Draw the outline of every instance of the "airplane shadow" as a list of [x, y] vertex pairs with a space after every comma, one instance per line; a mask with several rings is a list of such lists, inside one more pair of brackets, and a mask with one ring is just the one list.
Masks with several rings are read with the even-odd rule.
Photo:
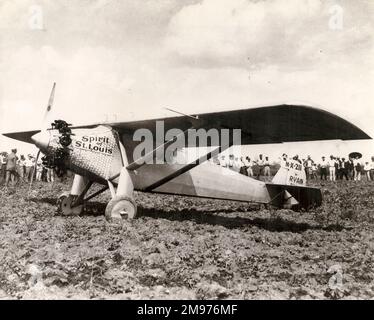
[[34, 198], [27, 198], [28, 201], [30, 201], [38, 203], [47, 203], [52, 205], [56, 205], [57, 201], [57, 199], [55, 198], [49, 198], [45, 197], [41, 198], [37, 198], [33, 197]]
[[273, 232], [288, 232], [299, 233], [309, 230], [342, 231], [344, 226], [336, 224], [326, 225], [328, 226], [314, 225], [307, 223], [300, 223], [292, 221], [279, 217], [273, 217], [261, 218], [259, 217], [251, 218], [220, 216], [211, 213], [187, 209], [172, 212], [154, 209], [138, 208], [138, 212], [139, 216], [150, 217], [156, 219], [166, 219], [172, 221], [184, 221], [189, 220], [199, 224], [219, 225], [229, 229], [243, 229], [254, 226], [263, 229]]
[[[218, 210], [213, 210], [209, 212], [205, 211], [201, 211], [194, 209], [184, 209], [176, 211], [169, 211], [152, 208], [145, 208], [138, 206], [138, 217], [149, 217], [155, 219], [166, 219], [170, 221], [193, 221], [198, 224], [218, 225], [230, 229], [244, 229], [250, 227], [256, 227], [273, 232], [287, 232], [300, 233], [309, 230], [340, 231], [347, 229], [343, 226], [338, 224], [331, 224], [326, 226], [295, 222], [278, 216], [276, 217], [268, 217], [264, 218], [258, 217], [252, 218], [221, 216], [215, 214]], [[98, 202], [89, 202], [85, 205], [85, 209], [81, 216], [99, 216], [105, 214], [106, 203]], [[48, 203], [52, 205], [56, 205], [56, 198], [31, 198], [30, 201]], [[223, 213], [236, 212], [234, 211], [226, 210], [222, 211], [218, 211]]]

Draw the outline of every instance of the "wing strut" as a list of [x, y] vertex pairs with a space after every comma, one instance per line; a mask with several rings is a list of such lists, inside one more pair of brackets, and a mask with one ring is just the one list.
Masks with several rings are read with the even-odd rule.
[[164, 184], [168, 182], [182, 174], [188, 171], [197, 166], [203, 162], [217, 155], [223, 151], [222, 149], [221, 151], [221, 146], [219, 146], [212, 151], [196, 160], [182, 167], [168, 175], [157, 181], [147, 187], [146, 187], [144, 191], [151, 191]]
[[159, 150], [164, 150], [173, 143], [178, 140], [178, 138], [184, 135], [188, 132], [189, 128], [179, 135], [173, 137], [173, 139], [169, 140], [156, 148], [142, 157], [136, 160], [127, 166], [127, 169], [133, 171], [139, 168], [145, 164], [150, 162], [152, 160], [151, 164], [152, 162], [153, 164], [155, 159], [156, 160], [158, 153]]

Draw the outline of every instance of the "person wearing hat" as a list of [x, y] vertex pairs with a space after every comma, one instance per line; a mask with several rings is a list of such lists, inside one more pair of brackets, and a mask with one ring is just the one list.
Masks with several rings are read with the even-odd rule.
[[245, 159], [242, 155], [240, 158], [239, 164], [240, 162], [240, 166], [239, 173], [240, 173], [244, 175], [247, 175], [247, 169]]
[[354, 167], [353, 158], [349, 157], [346, 163], [348, 173], [348, 177], [350, 180], [354, 180]]
[[227, 167], [227, 162], [225, 158], [225, 154], [224, 156], [223, 154], [219, 160], [220, 166], [223, 167]]
[[345, 160], [344, 156], [341, 160], [340, 167], [341, 173], [341, 177], [342, 181], [344, 176], [346, 180], [349, 180], [348, 172], [349, 166], [349, 161], [345, 161]]
[[267, 156], [265, 157], [264, 166], [264, 171], [265, 181], [270, 181], [271, 179], [271, 171], [269, 157]]
[[320, 176], [321, 180], [327, 180], [327, 175], [328, 163], [326, 159], [325, 160], [325, 156], [322, 156], [322, 160], [320, 164]]
[[280, 165], [281, 167], [285, 167], [286, 165], [287, 160], [288, 162], [288, 158], [287, 154], [283, 153], [281, 157], [280, 158]]
[[258, 166], [258, 170], [257, 179], [260, 180], [260, 176], [263, 175], [264, 166], [265, 160], [264, 162], [263, 155], [261, 154], [259, 154], [259, 158], [256, 162], [257, 166]]
[[36, 181], [42, 181], [42, 176], [43, 170], [44, 168], [41, 160], [38, 160], [36, 166]]
[[252, 162], [249, 156], [246, 156], [246, 161], [245, 159], [247, 174], [247, 176], [252, 177], [253, 177], [254, 173], [253, 175], [253, 160]]
[[336, 180], [336, 176], [335, 171], [336, 173], [336, 168], [335, 166], [336, 162], [334, 157], [332, 154], [330, 157], [330, 160], [328, 160], [329, 174], [329, 179], [330, 181], [334, 181]]
[[306, 161], [305, 160], [305, 165], [306, 179], [309, 180], [312, 176], [312, 169], [314, 161], [312, 160], [310, 155], [308, 155]]
[[302, 160], [300, 159], [298, 155], [295, 155], [292, 159], [300, 163], [301, 164], [302, 164]]
[[358, 157], [357, 157], [353, 159], [354, 169], [354, 181], [361, 181], [361, 173], [362, 167]]
[[7, 187], [9, 183], [9, 182], [11, 179], [13, 184], [14, 184], [16, 179], [18, 176], [16, 169], [16, 166], [18, 158], [16, 155], [17, 151], [17, 149], [12, 149], [10, 154], [9, 154], [7, 158], [6, 169], [6, 176], [5, 187]]
[[316, 162], [313, 161], [312, 166], [312, 177], [315, 181], [316, 180], [318, 179], [317, 175], [318, 171], [318, 167]]
[[25, 180], [27, 181], [31, 181], [33, 173], [33, 171], [34, 163], [33, 158], [31, 154], [28, 154], [28, 155], [25, 161]]
[[233, 170], [234, 170], [235, 166], [235, 159], [233, 154], [230, 154], [229, 156], [228, 167]]
[[25, 163], [26, 159], [25, 159], [24, 155], [20, 155], [20, 159], [18, 159], [17, 164], [17, 172], [19, 177], [24, 181], [25, 171]]
[[335, 160], [335, 174], [336, 180], [342, 179], [341, 174], [341, 159], [338, 157], [336, 157]]

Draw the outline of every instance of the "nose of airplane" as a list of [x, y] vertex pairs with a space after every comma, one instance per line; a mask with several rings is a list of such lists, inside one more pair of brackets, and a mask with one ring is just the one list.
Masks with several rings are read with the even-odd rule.
[[31, 138], [34, 143], [38, 148], [42, 150], [46, 150], [48, 148], [50, 139], [50, 133], [47, 131], [42, 131], [32, 136]]

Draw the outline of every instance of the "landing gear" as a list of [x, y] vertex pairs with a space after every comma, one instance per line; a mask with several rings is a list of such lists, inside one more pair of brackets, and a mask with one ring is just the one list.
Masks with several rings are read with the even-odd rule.
[[65, 192], [60, 195], [57, 201], [58, 212], [65, 216], [72, 215], [78, 215], [82, 213], [83, 209], [83, 199], [88, 190], [92, 184], [92, 183], [88, 181], [82, 176], [75, 174], [73, 182], [72, 187], [70, 192]]
[[112, 200], [108, 204], [105, 212], [105, 216], [108, 221], [114, 221], [119, 222], [123, 219], [134, 219], [137, 213], [137, 209], [136, 204], [133, 197], [134, 186], [130, 175], [126, 167], [128, 164], [126, 153], [122, 149], [122, 144], [120, 144], [121, 148], [121, 153], [123, 162], [123, 166], [120, 173], [117, 189], [115, 191], [111, 181], [108, 181], [108, 185], [111, 191], [112, 195]]
[[105, 211], [105, 216], [108, 221], [120, 221], [123, 219], [134, 219], [137, 215], [137, 207], [135, 202], [131, 197], [125, 196], [115, 196], [108, 204]]
[[[95, 192], [89, 196], [85, 197], [93, 182], [80, 175], [75, 174], [74, 179], [70, 193], [65, 193], [60, 196], [58, 202], [58, 210], [64, 215], [78, 215], [82, 212], [84, 202], [89, 200], [108, 189], [109, 188], [112, 196], [112, 200], [108, 204], [105, 211], [105, 216], [108, 221], [114, 221], [119, 222], [125, 219], [134, 219], [137, 215], [137, 207], [133, 197], [134, 187], [130, 174], [127, 168], [128, 162], [126, 154], [121, 142], [120, 147], [122, 159], [122, 168], [119, 174], [107, 180], [107, 186]], [[113, 182], [119, 176], [117, 187], [115, 189]]]
[[58, 208], [58, 212], [65, 216], [74, 215], [78, 215], [82, 212], [83, 208], [83, 204], [77, 206], [73, 206], [74, 203], [77, 198], [77, 196], [76, 195], [72, 195], [68, 192], [65, 192], [59, 196], [57, 203]]

